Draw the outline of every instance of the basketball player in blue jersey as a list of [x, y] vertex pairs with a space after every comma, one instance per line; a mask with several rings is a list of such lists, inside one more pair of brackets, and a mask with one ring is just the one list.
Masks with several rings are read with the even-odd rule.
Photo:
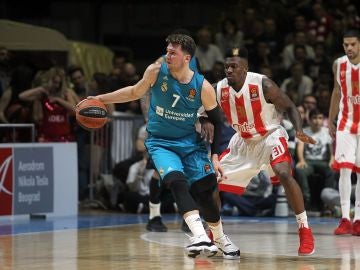
[[[160, 178], [157, 172], [155, 171], [153, 176], [150, 181], [149, 186], [149, 219], [146, 225], [146, 229], [149, 231], [158, 232], [167, 232], [167, 228], [162, 221], [161, 214], [161, 198], [168, 190], [164, 185], [160, 185], [159, 180]], [[141, 98], [141, 107], [143, 114], [147, 120], [148, 109], [150, 104], [150, 95], [148, 91], [147, 94]], [[190, 59], [189, 68], [193, 71], [199, 72], [199, 65], [197, 60], [195, 56]], [[191, 232], [184, 219], [180, 228], [185, 232]], [[188, 31], [181, 29], [173, 32], [172, 34], [184, 34], [189, 35]], [[166, 61], [166, 55], [163, 55], [155, 61], [162, 63]], [[153, 169], [152, 163], [148, 161], [147, 168]], [[206, 125], [207, 128], [211, 125]]]
[[[138, 99], [151, 90], [151, 96], [147, 125], [148, 137], [145, 143], [150, 157], [163, 183], [170, 188], [180, 212], [188, 225], [193, 235], [190, 239], [191, 244], [185, 247], [185, 251], [188, 256], [194, 258], [201, 254], [209, 257], [214, 256], [219, 249], [227, 259], [239, 259], [240, 251], [223, 232], [222, 224], [217, 204], [212, 195], [213, 191], [217, 186], [216, 172], [224, 178], [218, 159], [218, 144], [221, 131], [221, 117], [220, 110], [215, 97], [215, 90], [203, 76], [189, 68], [189, 63], [194, 54], [196, 47], [194, 40], [189, 36], [181, 34], [172, 34], [166, 38], [167, 45], [166, 62], [151, 64], [145, 71], [141, 80], [134, 85], [122, 88], [113, 92], [88, 98], [95, 98], [106, 104], [113, 103], [122, 103]], [[209, 158], [205, 144], [195, 129], [195, 122], [197, 118], [197, 111], [202, 105], [205, 109], [209, 118], [214, 126], [214, 141], [211, 146], [212, 156], [212, 164]], [[200, 218], [197, 205], [199, 205], [204, 219], [208, 224], [214, 239], [214, 243], [210, 240], [206, 233]]]

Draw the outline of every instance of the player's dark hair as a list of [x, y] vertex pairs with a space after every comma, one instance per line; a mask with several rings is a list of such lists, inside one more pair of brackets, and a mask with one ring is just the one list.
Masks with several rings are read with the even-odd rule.
[[169, 45], [169, 43], [178, 44], [180, 45], [183, 51], [188, 53], [193, 57], [195, 53], [196, 48], [196, 44], [194, 40], [189, 36], [184, 34], [170, 34], [166, 39], [166, 41]]
[[355, 28], [351, 29], [345, 30], [343, 37], [344, 38], [348, 38], [355, 37], [360, 40], [360, 31], [357, 29], [353, 29]]
[[227, 51], [225, 55], [226, 59], [228, 57], [237, 57], [242, 58], [248, 60], [248, 50], [244, 47], [238, 47], [240, 48], [235, 47]]
[[324, 115], [324, 113], [322, 112], [317, 108], [313, 109], [309, 112], [309, 119], [313, 119], [312, 118], [317, 116], [320, 115]]
[[77, 65], [72, 65], [68, 67], [67, 72], [68, 76], [70, 76], [74, 73], [78, 71], [83, 75], [84, 75], [84, 71], [83, 68]]

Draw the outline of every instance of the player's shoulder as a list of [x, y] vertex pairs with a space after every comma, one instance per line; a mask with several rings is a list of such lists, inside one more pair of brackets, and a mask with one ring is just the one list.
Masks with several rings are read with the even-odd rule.
[[212, 84], [212, 85], [216, 90], [218, 87], [222, 88], [220, 87], [224, 87], [228, 86], [228, 83], [227, 78], [225, 78], [217, 82]]

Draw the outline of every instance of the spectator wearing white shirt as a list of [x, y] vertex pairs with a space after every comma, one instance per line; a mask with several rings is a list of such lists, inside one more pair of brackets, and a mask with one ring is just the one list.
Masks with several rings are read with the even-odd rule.
[[198, 60], [200, 65], [200, 69], [201, 73], [205, 73], [210, 72], [212, 68], [216, 61], [219, 61], [224, 62], [224, 58], [219, 48], [219, 47], [212, 43], [212, 35], [210, 31], [210, 30], [205, 27], [202, 27], [197, 33], [197, 47], [195, 52], [195, 56]]
[[335, 174], [331, 169], [331, 165], [334, 160], [334, 155], [333, 150], [332, 139], [329, 134], [328, 128], [323, 126], [324, 114], [317, 109], [313, 109], [309, 114], [309, 127], [304, 127], [304, 132], [316, 140], [316, 144], [305, 144], [299, 140], [297, 143], [297, 147], [296, 151], [297, 157], [297, 161], [295, 171], [295, 178], [298, 182], [302, 190], [305, 204], [310, 205], [311, 201], [311, 192], [309, 182], [311, 178], [315, 174], [319, 175], [324, 181], [321, 188], [327, 188], [325, 187], [334, 188], [336, 185]]

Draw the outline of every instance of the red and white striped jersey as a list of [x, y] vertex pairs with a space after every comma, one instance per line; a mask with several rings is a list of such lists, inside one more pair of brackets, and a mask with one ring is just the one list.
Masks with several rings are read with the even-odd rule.
[[257, 73], [247, 72], [246, 80], [241, 90], [237, 92], [230, 86], [229, 86], [226, 78], [219, 82], [218, 82], [216, 91], [217, 99], [225, 114], [228, 121], [243, 139], [259, 139], [280, 126], [280, 122], [279, 115], [274, 105], [266, 102], [263, 92], [262, 85], [262, 80], [265, 76]]
[[336, 78], [338, 83], [340, 86], [341, 95], [337, 125], [337, 129], [340, 131], [347, 131], [352, 134], [360, 134], [360, 97], [359, 76], [359, 72], [360, 64], [354, 65], [351, 63], [346, 55], [344, 55], [336, 60], [337, 68]]

